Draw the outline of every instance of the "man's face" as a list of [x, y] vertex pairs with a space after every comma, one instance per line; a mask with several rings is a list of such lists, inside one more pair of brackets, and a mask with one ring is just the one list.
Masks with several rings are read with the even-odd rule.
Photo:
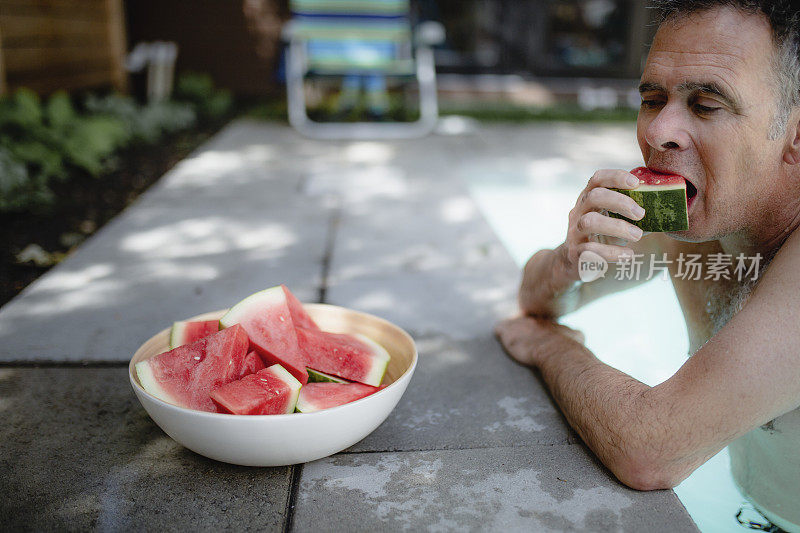
[[720, 8], [665, 22], [657, 33], [641, 81], [640, 89], [643, 101], [637, 124], [638, 141], [646, 164], [650, 168], [682, 175], [692, 184], [686, 186], [690, 195], [697, 189], [689, 204], [689, 230], [670, 234], [676, 238], [695, 242], [716, 239], [763, 222], [764, 213], [759, 213], [759, 200], [776, 193], [770, 189], [770, 178], [776, 176], [781, 164], [784, 140], [769, 141], [769, 129], [776, 112], [778, 102], [773, 64], [773, 45], [769, 24], [765, 17], [743, 14], [731, 8]]

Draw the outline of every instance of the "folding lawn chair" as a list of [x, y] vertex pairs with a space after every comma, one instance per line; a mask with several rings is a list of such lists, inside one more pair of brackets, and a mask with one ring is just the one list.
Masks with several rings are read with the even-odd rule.
[[[420, 24], [412, 36], [409, 20], [409, 0], [291, 0], [292, 19], [284, 29], [284, 38], [289, 42], [286, 69], [289, 122], [301, 133], [310, 137], [329, 139], [385, 139], [418, 137], [426, 135], [435, 127], [438, 117], [435, 69], [432, 46], [444, 40], [444, 28], [437, 22], [427, 22]], [[307, 110], [305, 82], [307, 76], [325, 76], [373, 79], [392, 78], [416, 79], [419, 85], [419, 120], [412, 122], [318, 122], [310, 120]]]

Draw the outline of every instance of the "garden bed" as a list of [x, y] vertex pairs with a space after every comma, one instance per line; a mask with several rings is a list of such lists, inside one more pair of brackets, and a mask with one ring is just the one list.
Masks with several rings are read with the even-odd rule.
[[[133, 201], [168, 170], [221, 128], [222, 122], [163, 137], [162, 141], [153, 145], [140, 145], [129, 147], [116, 155], [118, 162], [115, 170], [99, 178], [83, 175], [62, 183], [56, 183], [52, 187], [59, 201], [45, 212], [0, 213], [0, 242], [6, 243], [0, 250], [0, 305], [5, 304], [32, 282], [65, 257], [84, 240], [99, 229]], [[22, 263], [26, 256], [31, 259]]]

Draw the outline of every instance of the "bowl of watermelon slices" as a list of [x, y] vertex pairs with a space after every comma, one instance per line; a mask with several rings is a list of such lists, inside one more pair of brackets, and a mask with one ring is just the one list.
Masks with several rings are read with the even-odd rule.
[[282, 284], [251, 295], [229, 309], [202, 314], [179, 321], [150, 338], [134, 354], [129, 365], [129, 379], [137, 397], [154, 422], [178, 443], [201, 455], [224, 462], [248, 466], [282, 466], [312, 461], [342, 451], [370, 434], [389, 416], [405, 391], [415, 369], [418, 355], [413, 338], [403, 329], [379, 317], [342, 307], [324, 304], [303, 304]]

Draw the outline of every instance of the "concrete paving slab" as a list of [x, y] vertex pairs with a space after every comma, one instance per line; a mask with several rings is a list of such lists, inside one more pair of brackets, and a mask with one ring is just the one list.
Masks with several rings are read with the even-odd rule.
[[378, 429], [347, 451], [400, 451], [515, 446], [538, 444], [562, 444], [579, 442], [579, 438], [569, 427], [534, 372], [518, 365], [506, 356], [489, 331], [468, 341], [455, 341], [442, 336], [418, 338], [419, 362], [408, 389], [396, 408]]
[[209, 460], [178, 445], [154, 424], [134, 396], [127, 378], [127, 368], [35, 368], [1, 367], [0, 372], [0, 484], [0, 522], [3, 530], [50, 531], [177, 531], [279, 531], [283, 528], [291, 479], [290, 468], [253, 468], [239, 467]]
[[339, 455], [307, 464], [302, 468], [292, 528], [297, 531], [308, 531], [324, 525], [338, 531], [613, 531], [691, 532], [698, 531], [672, 491], [639, 492], [626, 488], [614, 480], [581, 445], [544, 446], [396, 453]]
[[516, 311], [516, 293], [519, 281], [519, 270], [483, 219], [469, 198], [456, 192], [453, 196], [423, 201], [411, 195], [406, 200], [389, 205], [385, 202], [376, 202], [364, 212], [345, 211], [338, 227], [327, 292], [330, 303], [352, 307], [380, 315], [420, 334], [444, 334], [457, 339], [467, 339], [479, 332], [489, 331], [498, 319], [509, 316]]
[[[454, 164], [437, 155], [415, 173], [407, 172], [385, 180], [394, 184], [381, 189], [394, 191], [390, 197], [362, 197], [364, 188], [357, 185], [363, 181], [358, 175], [344, 175], [341, 180], [326, 185], [338, 193], [342, 205], [328, 279], [327, 298], [329, 302], [378, 314], [420, 334], [444, 334], [457, 339], [468, 339], [478, 331], [489, 330], [494, 322], [515, 312], [519, 270], [481, 215], [462, 182], [447, 172]], [[306, 184], [311, 191], [324, 187], [313, 180]], [[374, 175], [381, 176], [382, 167], [377, 164]]]

